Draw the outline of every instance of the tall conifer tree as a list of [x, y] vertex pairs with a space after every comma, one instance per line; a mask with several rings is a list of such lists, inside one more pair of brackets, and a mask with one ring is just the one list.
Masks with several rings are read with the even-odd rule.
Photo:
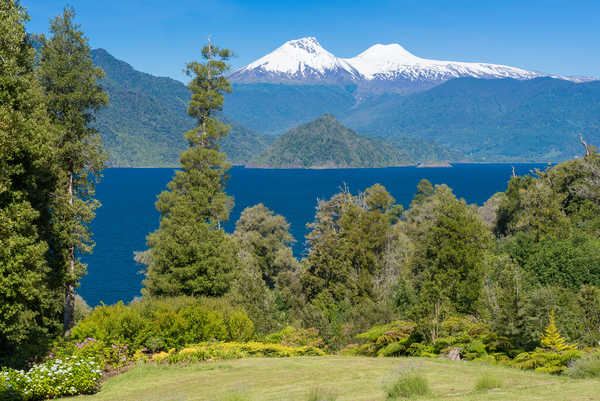
[[85, 272], [86, 267], [77, 256], [81, 253], [91, 252], [93, 245], [89, 225], [95, 215], [94, 211], [100, 203], [93, 198], [95, 185], [100, 176], [106, 159], [98, 132], [91, 126], [96, 111], [108, 104], [108, 95], [98, 84], [98, 80], [104, 76], [104, 72], [93, 64], [87, 39], [78, 25], [73, 24], [75, 13], [72, 7], [66, 7], [62, 14], [51, 20], [50, 30], [51, 38], [43, 41], [41, 53], [40, 78], [46, 93], [46, 101], [51, 120], [58, 132], [56, 163], [60, 171], [53, 209], [52, 234], [49, 242], [53, 264], [57, 274], [56, 284], [65, 287], [64, 326], [67, 335], [74, 324], [74, 309], [75, 289], [78, 280]]
[[187, 111], [197, 122], [197, 126], [184, 135], [191, 147], [181, 154], [182, 171], [177, 171], [167, 190], [160, 194], [156, 203], [157, 210], [161, 213], [160, 228], [146, 238], [150, 250], [144, 259], [148, 262], [144, 293], [151, 295], [199, 295], [218, 296], [223, 294], [229, 289], [235, 258], [233, 242], [220, 226], [227, 219], [234, 201], [224, 192], [229, 166], [225, 154], [219, 151], [219, 139], [226, 134], [229, 128], [216, 119], [214, 114], [222, 109], [225, 93], [231, 92], [231, 87], [224, 74], [229, 68], [227, 61], [231, 55], [231, 50], [217, 48], [209, 44], [202, 49], [203, 62], [192, 62], [187, 65], [186, 74], [192, 78], [188, 86], [193, 94]]
[[51, 301], [54, 297], [46, 284], [50, 272], [45, 259], [47, 247], [40, 232], [40, 223], [45, 213], [52, 185], [51, 157], [53, 153], [52, 145], [53, 133], [50, 128], [43, 101], [43, 94], [34, 75], [34, 50], [23, 25], [29, 18], [16, 0], [5, 0], [0, 2], [0, 364], [20, 364], [34, 355], [42, 352], [47, 339], [57, 333], [60, 327], [57, 323], [59, 311]]

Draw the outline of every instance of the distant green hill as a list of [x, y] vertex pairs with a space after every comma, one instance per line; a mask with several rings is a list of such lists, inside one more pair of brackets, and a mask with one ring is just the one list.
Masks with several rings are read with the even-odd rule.
[[[443, 148], [408, 140], [402, 141], [399, 148], [376, 138], [364, 137], [345, 127], [330, 114], [325, 114], [312, 122], [298, 126], [280, 137], [262, 154], [249, 164], [254, 167], [271, 168], [355, 168], [396, 166], [413, 164], [417, 161], [445, 160], [438, 157], [452, 154]], [[424, 160], [415, 157], [415, 148], [419, 148]]]
[[576, 134], [581, 133], [591, 143], [600, 144], [600, 81], [575, 84], [569, 81], [547, 78], [528, 80], [498, 79], [492, 80], [463, 78], [449, 81], [428, 91], [407, 96], [389, 95], [366, 102], [342, 119], [345, 124], [365, 134], [392, 138], [400, 136], [431, 141], [449, 148], [461, 150], [472, 160], [489, 161], [561, 161], [581, 154], [581, 147]]
[[227, 99], [225, 113], [243, 125], [268, 133], [281, 134], [290, 128], [309, 121], [325, 113], [332, 113], [346, 126], [366, 136], [421, 140], [443, 146], [476, 161], [563, 161], [581, 153], [576, 133], [580, 132], [592, 143], [600, 144], [600, 81], [577, 83], [559, 79], [543, 78], [528, 80], [459, 78], [449, 81], [426, 91], [409, 95], [390, 94], [365, 96], [357, 93], [352, 87], [270, 84], [251, 84], [235, 85], [236, 89]]
[[[110, 164], [114, 166], [176, 166], [179, 162], [179, 153], [188, 146], [181, 135], [194, 126], [194, 121], [186, 113], [190, 94], [186, 86], [180, 82], [169, 78], [157, 77], [137, 71], [128, 64], [115, 58], [103, 49], [96, 49], [92, 51], [93, 62], [104, 69], [106, 75], [101, 84], [110, 94], [110, 105], [98, 112], [96, 123], [110, 157]], [[223, 139], [221, 149], [227, 154], [230, 161], [235, 164], [243, 164], [262, 152], [274, 139], [257, 133], [227, 118], [222, 119], [232, 128], [228, 136]]]

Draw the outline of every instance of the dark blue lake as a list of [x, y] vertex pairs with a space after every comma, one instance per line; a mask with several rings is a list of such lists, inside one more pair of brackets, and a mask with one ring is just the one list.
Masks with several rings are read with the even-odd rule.
[[[297, 241], [293, 250], [299, 258], [304, 252], [305, 224], [313, 220], [317, 199], [328, 199], [345, 184], [354, 194], [375, 183], [380, 183], [401, 203], [406, 207], [412, 198], [418, 182], [424, 177], [435, 184], [445, 183], [452, 188], [457, 196], [465, 198], [467, 202], [481, 204], [496, 192], [504, 190], [512, 172], [512, 166], [505, 164], [461, 164], [451, 168], [421, 168], [409, 167], [374, 169], [312, 170], [269, 170], [235, 167], [230, 170], [231, 177], [226, 191], [235, 198], [235, 207], [226, 228], [230, 232], [244, 207], [262, 203], [291, 222], [291, 231]], [[96, 246], [92, 255], [85, 256], [84, 260], [88, 265], [88, 274], [82, 280], [78, 291], [91, 306], [102, 302], [109, 304], [122, 300], [127, 302], [140, 294], [142, 274], [138, 274], [142, 267], [133, 261], [133, 251], [145, 249], [145, 236], [159, 226], [159, 215], [153, 206], [157, 195], [163, 190], [174, 174], [174, 169], [140, 169], [114, 168], [105, 170], [103, 181], [97, 186], [97, 197], [102, 204], [92, 225]], [[526, 174], [536, 167], [544, 169], [545, 165], [517, 164], [515, 168], [518, 175]]]

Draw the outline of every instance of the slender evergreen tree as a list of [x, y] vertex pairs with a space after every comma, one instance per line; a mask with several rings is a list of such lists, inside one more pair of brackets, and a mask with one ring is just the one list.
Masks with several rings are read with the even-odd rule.
[[23, 8], [14, 0], [0, 1], [0, 365], [17, 365], [37, 354], [42, 353], [48, 338], [57, 333], [61, 326], [57, 324], [59, 311], [51, 301], [54, 297], [47, 285], [49, 270], [45, 257], [47, 245], [40, 234], [40, 224], [50, 196], [52, 169], [51, 157], [53, 153], [52, 144], [53, 134], [48, 121], [43, 101], [43, 94], [34, 75], [34, 50], [27, 36], [24, 25], [28, 18]]
[[186, 74], [192, 78], [188, 86], [192, 93], [187, 113], [197, 121], [197, 126], [184, 135], [191, 147], [182, 153], [180, 160], [182, 168], [159, 196], [156, 206], [161, 215], [160, 228], [147, 237], [149, 251], [144, 258], [147, 262], [144, 294], [153, 295], [198, 295], [219, 296], [228, 291], [235, 263], [235, 253], [233, 241], [221, 228], [221, 223], [227, 220], [234, 201], [224, 192], [230, 165], [226, 161], [226, 155], [219, 151], [219, 140], [230, 129], [213, 115], [222, 109], [225, 93], [231, 92], [231, 87], [224, 74], [229, 68], [227, 62], [232, 51], [208, 45], [202, 49], [203, 62], [192, 62], [187, 65]]
[[75, 12], [72, 7], [65, 7], [62, 14], [51, 20], [50, 30], [51, 36], [48, 40], [43, 39], [39, 75], [46, 94], [46, 101], [51, 121], [58, 131], [56, 163], [59, 169], [52, 220], [52, 233], [49, 240], [51, 261], [56, 273], [55, 285], [65, 287], [64, 318], [64, 328], [67, 335], [74, 324], [74, 310], [75, 290], [78, 280], [85, 272], [86, 267], [77, 256], [82, 253], [91, 252], [93, 245], [89, 225], [95, 215], [94, 211], [100, 204], [94, 197], [95, 184], [100, 177], [106, 159], [98, 132], [90, 125], [94, 120], [94, 114], [102, 107], [108, 104], [108, 95], [97, 83], [104, 76], [104, 72], [93, 64], [87, 39], [79, 26], [74, 23]]

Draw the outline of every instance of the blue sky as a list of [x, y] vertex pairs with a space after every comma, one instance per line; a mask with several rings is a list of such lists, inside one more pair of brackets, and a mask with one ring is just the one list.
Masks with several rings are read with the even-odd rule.
[[[233, 49], [238, 56], [231, 62], [234, 69], [243, 66], [273, 50], [285, 41], [305, 36], [315, 36], [325, 48], [340, 57], [352, 57], [375, 43], [399, 43], [414, 54], [421, 57], [462, 61], [477, 61], [503, 64], [555, 74], [600, 76], [600, 1], [523, 0], [473, 1], [416, 0], [376, 1], [323, 1], [159, 0], [70, 0], [78, 13], [77, 22], [81, 24], [93, 47], [101, 47], [142, 71], [184, 80], [183, 68], [185, 63], [199, 58], [199, 52], [209, 34], [218, 45]], [[31, 19], [27, 30], [38, 33], [47, 31], [49, 18], [59, 13], [67, 2], [54, 0], [20, 0], [28, 8]]]

